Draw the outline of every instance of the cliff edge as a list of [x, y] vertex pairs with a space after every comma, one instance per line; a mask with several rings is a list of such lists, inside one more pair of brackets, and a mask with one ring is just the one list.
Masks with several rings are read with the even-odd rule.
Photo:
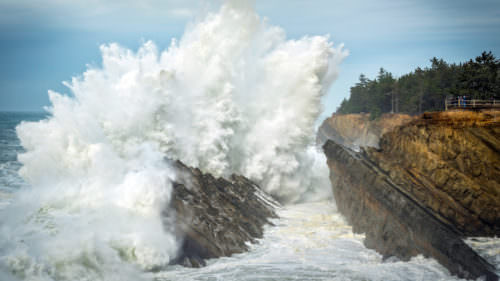
[[416, 119], [416, 117], [404, 114], [383, 114], [379, 119], [371, 120], [369, 113], [339, 115], [334, 113], [331, 117], [326, 119], [318, 129], [316, 142], [319, 148], [329, 139], [355, 150], [357, 150], [361, 147], [379, 147], [379, 140], [381, 136], [397, 127]]

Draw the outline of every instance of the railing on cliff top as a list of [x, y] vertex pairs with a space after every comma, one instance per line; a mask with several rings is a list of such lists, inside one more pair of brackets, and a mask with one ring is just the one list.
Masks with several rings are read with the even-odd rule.
[[500, 109], [500, 100], [496, 100], [492, 99], [488, 100], [470, 99], [457, 98], [453, 97], [455, 98], [446, 98], [445, 101], [445, 110], [454, 109], [471, 109], [475, 110], [486, 109]]

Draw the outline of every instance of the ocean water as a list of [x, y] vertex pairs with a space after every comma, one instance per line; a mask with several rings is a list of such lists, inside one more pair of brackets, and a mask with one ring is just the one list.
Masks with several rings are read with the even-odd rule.
[[47, 113], [37, 112], [0, 112], [0, 208], [12, 198], [12, 193], [26, 185], [26, 182], [19, 176], [18, 172], [21, 166], [20, 162], [17, 161], [17, 154], [24, 151], [16, 134], [15, 127], [23, 121], [28, 122], [38, 121], [47, 117]]
[[331, 200], [313, 203], [296, 204], [284, 207], [278, 211], [280, 218], [274, 221], [276, 226], [267, 227], [263, 239], [248, 252], [231, 257], [211, 260], [206, 267], [199, 269], [191, 269], [178, 266], [172, 267], [168, 270], [154, 275], [155, 280], [277, 280], [410, 280], [460, 280], [455, 277], [449, 275], [446, 269], [433, 260], [417, 256], [408, 262], [402, 262], [395, 259], [383, 260], [381, 256], [374, 251], [368, 249], [363, 246], [364, 235], [353, 234], [351, 228], [336, 210], [335, 205]]
[[[363, 246], [364, 235], [353, 234], [352, 230], [337, 211], [334, 203], [331, 199], [313, 203], [292, 204], [279, 208], [278, 213], [281, 218], [273, 220], [274, 226], [266, 226], [264, 237], [257, 244], [253, 244], [249, 252], [223, 258], [209, 260], [206, 267], [198, 269], [186, 268], [179, 266], [169, 266], [158, 272], [153, 273], [146, 270], [138, 270], [137, 265], [131, 261], [121, 263], [119, 268], [107, 267], [98, 268], [94, 263], [99, 261], [99, 256], [88, 253], [75, 260], [68, 260], [66, 265], [60, 264], [54, 268], [43, 267], [41, 262], [38, 266], [31, 264], [30, 270], [20, 270], [21, 264], [12, 264], [15, 259], [15, 252], [8, 251], [4, 241], [0, 241], [0, 280], [127, 280], [130, 273], [136, 280], [325, 280], [458, 280], [434, 260], [419, 256], [406, 263], [393, 258], [384, 261], [379, 254]], [[15, 127], [23, 121], [33, 122], [46, 118], [48, 114], [38, 113], [9, 113], [0, 113], [0, 139], [1, 191], [0, 204], [6, 209], [17, 192], [30, 187], [18, 174], [21, 165], [17, 160], [17, 154], [24, 151], [15, 132]], [[489, 238], [474, 238], [466, 241], [497, 267], [500, 263], [500, 240]], [[35, 258], [31, 262], [43, 260], [43, 254], [38, 253], [39, 257]], [[0, 229], [6, 228], [3, 221]], [[93, 227], [86, 230], [92, 233]], [[63, 250], [60, 254], [64, 257]], [[26, 256], [24, 262], [28, 262]]]

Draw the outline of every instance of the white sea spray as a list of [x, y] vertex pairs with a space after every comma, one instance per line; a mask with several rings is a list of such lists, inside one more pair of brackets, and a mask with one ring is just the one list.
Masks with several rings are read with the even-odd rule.
[[145, 277], [145, 272], [161, 269], [177, 254], [179, 242], [169, 226], [163, 225], [161, 215], [170, 201], [172, 180], [176, 177], [164, 160], [166, 156], [219, 176], [226, 176], [232, 173], [242, 174], [258, 182], [265, 191], [286, 202], [328, 197], [327, 174], [324, 157], [313, 149], [314, 123], [321, 110], [321, 99], [338, 73], [338, 65], [347, 54], [340, 45], [335, 48], [327, 36], [306, 37], [296, 40], [287, 40], [284, 31], [256, 15], [251, 5], [241, 1], [228, 1], [217, 12], [211, 13], [190, 25], [179, 41], [173, 40], [169, 48], [160, 52], [153, 42], [147, 41], [136, 53], [115, 43], [101, 46], [102, 66], [89, 68], [86, 72], [66, 84], [71, 92], [70, 96], [49, 91], [51, 117], [39, 122], [23, 123], [17, 127], [17, 133], [26, 152], [18, 155], [22, 166], [20, 173], [30, 186], [18, 192], [12, 202], [0, 214], [0, 270], [2, 279], [47, 280], [139, 280]]

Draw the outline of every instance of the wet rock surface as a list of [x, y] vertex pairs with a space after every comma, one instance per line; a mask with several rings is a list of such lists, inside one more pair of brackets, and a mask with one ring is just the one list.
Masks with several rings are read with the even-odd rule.
[[248, 250], [248, 243], [252, 243], [263, 236], [263, 226], [270, 223], [269, 219], [277, 217], [274, 210], [279, 204], [268, 196], [254, 183], [243, 176], [233, 175], [228, 179], [216, 178], [209, 174], [204, 174], [198, 169], [188, 167], [179, 161], [170, 163], [176, 171], [177, 177], [173, 185], [173, 195], [171, 204], [175, 212], [175, 225], [180, 237], [183, 237], [183, 243], [178, 258], [171, 263], [192, 267], [205, 266], [205, 259], [221, 257], [243, 252]]
[[479, 113], [435, 113], [424, 115], [420, 118], [386, 133], [380, 140], [380, 148], [362, 148], [359, 153], [331, 140], [327, 141], [324, 148], [330, 170], [330, 178], [338, 208], [352, 225], [355, 232], [366, 233], [365, 246], [375, 249], [386, 257], [395, 256], [405, 260], [419, 254], [434, 258], [456, 275], [465, 278], [475, 278], [486, 275], [487, 280], [498, 280], [495, 269], [463, 242], [465, 236], [498, 236], [500, 224], [500, 182], [500, 141], [500, 125], [491, 115]]

